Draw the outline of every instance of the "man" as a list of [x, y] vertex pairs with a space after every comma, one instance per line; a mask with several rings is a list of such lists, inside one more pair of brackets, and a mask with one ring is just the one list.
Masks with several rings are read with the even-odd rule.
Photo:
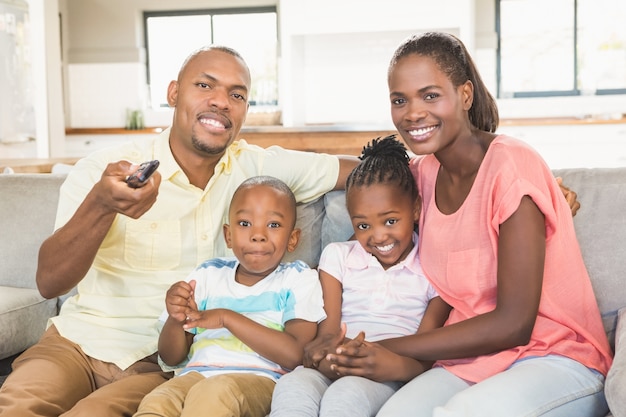
[[[168, 103], [175, 109], [172, 126], [153, 140], [144, 140], [97, 152], [78, 162], [62, 187], [54, 234], [45, 241], [40, 249], [37, 282], [41, 295], [49, 298], [65, 294], [77, 285], [78, 294], [68, 299], [40, 341], [15, 360], [12, 372], [0, 390], [0, 414], [10, 416], [125, 416], [133, 414], [144, 395], [172, 375], [161, 370], [156, 358], [158, 331], [156, 320], [163, 308], [165, 293], [172, 284], [188, 275], [201, 260], [229, 253], [220, 234], [229, 202], [237, 186], [247, 178], [257, 175], [271, 175], [286, 181], [299, 201], [309, 201], [334, 188], [342, 188], [347, 175], [359, 160], [355, 158], [291, 151], [276, 147], [265, 149], [235, 141], [245, 120], [249, 105], [250, 77], [248, 67], [238, 53], [226, 47], [208, 47], [195, 52], [185, 61], [178, 76], [168, 87]], [[154, 159], [160, 160], [159, 169], [142, 188], [131, 188], [124, 180], [137, 168], [135, 164]]]

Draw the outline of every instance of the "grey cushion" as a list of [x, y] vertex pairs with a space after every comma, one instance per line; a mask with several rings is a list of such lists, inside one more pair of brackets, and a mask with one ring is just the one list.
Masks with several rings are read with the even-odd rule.
[[612, 346], [614, 345], [615, 331], [618, 310], [626, 304], [626, 273], [624, 268], [626, 256], [626, 179], [626, 168], [605, 168], [554, 170], [555, 175], [563, 177], [563, 183], [576, 192], [582, 206], [574, 218], [574, 223], [582, 254], [596, 295], [606, 331]]
[[8, 287], [1, 286], [0, 291], [0, 328], [2, 332], [0, 339], [0, 359], [19, 353], [36, 342], [44, 331], [48, 318], [57, 314], [57, 299], [45, 300], [36, 289]]
[[37, 265], [38, 250], [43, 240], [53, 232], [54, 222], [58, 199], [59, 187], [66, 176], [45, 174], [1, 174], [0, 179], [0, 257], [0, 359], [20, 352], [36, 342], [43, 332], [48, 318], [57, 314], [57, 299], [44, 300], [36, 289], [35, 276]]
[[612, 413], [615, 417], [626, 417], [626, 308], [622, 308], [619, 312], [615, 339], [616, 347], [614, 362], [607, 376], [605, 384], [605, 394]]
[[284, 258], [285, 261], [290, 261], [298, 259], [304, 261], [311, 267], [316, 268], [321, 252], [321, 247], [320, 243], [321, 237], [321, 229], [322, 219], [325, 213], [323, 197], [321, 197], [311, 202], [297, 205], [297, 216], [296, 227], [302, 230], [297, 248], [294, 252], [287, 253]]
[[1, 174], [0, 179], [0, 217], [2, 236], [0, 240], [0, 254], [2, 254], [2, 266], [0, 270], [0, 285], [27, 288], [35, 288], [35, 276], [39, 246], [53, 231], [55, 215], [59, 196], [59, 187], [66, 176], [49, 174]]

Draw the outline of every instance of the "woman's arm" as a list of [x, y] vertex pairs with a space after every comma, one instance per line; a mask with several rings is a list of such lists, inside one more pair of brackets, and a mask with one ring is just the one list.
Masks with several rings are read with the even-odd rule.
[[422, 360], [452, 359], [470, 357], [488, 354], [528, 343], [537, 317], [542, 287], [546, 244], [545, 225], [543, 214], [529, 197], [525, 195], [515, 213], [500, 226], [498, 246], [497, 290], [496, 306], [494, 310], [464, 321], [420, 334], [387, 340], [386, 346], [398, 353]]
[[[362, 331], [356, 338], [339, 347], [336, 354], [330, 354], [331, 371], [338, 376], [349, 375], [362, 376], [379, 382], [390, 381], [408, 381], [432, 367], [433, 361], [421, 361], [393, 352], [393, 343], [390, 349], [386, 349], [387, 341], [383, 340], [375, 343], [365, 341], [365, 335]], [[448, 317], [451, 307], [439, 297], [435, 297], [429, 302], [416, 334], [424, 333], [442, 327]]]

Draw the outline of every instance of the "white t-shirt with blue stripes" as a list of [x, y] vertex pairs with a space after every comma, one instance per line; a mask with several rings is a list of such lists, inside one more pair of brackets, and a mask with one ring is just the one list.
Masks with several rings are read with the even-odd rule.
[[[203, 263], [187, 277], [187, 281], [196, 280], [195, 299], [199, 310], [222, 308], [235, 311], [264, 326], [283, 331], [286, 322], [293, 319], [300, 319], [317, 323], [325, 319], [322, 292], [317, 271], [310, 269], [304, 262], [298, 261], [279, 265], [276, 270], [253, 286], [240, 285], [235, 279], [235, 273], [239, 263], [236, 258], [213, 258]], [[196, 371], [208, 376], [224, 373], [244, 372], [267, 376], [275, 380], [287, 371], [275, 363], [259, 355], [224, 328], [216, 329], [207, 329], [195, 328], [190, 331], [195, 334], [189, 356], [189, 360], [180, 374]], [[166, 310], [160, 317], [160, 321], [165, 321], [168, 315]]]

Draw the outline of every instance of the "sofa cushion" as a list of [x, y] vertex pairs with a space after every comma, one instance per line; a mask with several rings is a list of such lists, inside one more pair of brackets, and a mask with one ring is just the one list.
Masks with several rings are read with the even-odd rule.
[[624, 238], [626, 234], [626, 211], [623, 206], [626, 199], [626, 168], [605, 168], [583, 169], [555, 169], [554, 174], [563, 178], [563, 183], [576, 192], [581, 206], [573, 221], [581, 250], [599, 306], [607, 335], [612, 346], [614, 345], [615, 330], [618, 311], [625, 306], [626, 294], [624, 262], [626, 258], [626, 246]]
[[626, 387], [626, 308], [622, 308], [619, 312], [618, 317], [615, 340], [615, 356], [613, 364], [609, 371], [605, 384], [605, 394], [613, 416], [618, 417], [626, 417], [626, 389], [623, 388]]
[[0, 339], [0, 359], [19, 353], [36, 342], [41, 336], [46, 326], [47, 319], [57, 314], [57, 299], [45, 300], [36, 289], [8, 287], [0, 286], [0, 329], [2, 329], [2, 335]]
[[322, 241], [322, 249], [329, 243], [349, 240], [354, 233], [348, 212], [347, 211], [344, 191], [334, 191], [327, 193], [324, 197], [326, 215], [323, 220], [321, 237]]
[[320, 243], [321, 239], [322, 219], [325, 213], [324, 201], [322, 197], [308, 203], [297, 204], [297, 214], [296, 227], [302, 229], [299, 242], [294, 252], [288, 253], [284, 256], [284, 261], [301, 260], [305, 262], [311, 267], [317, 267], [322, 248]]
[[64, 175], [42, 174], [1, 174], [0, 180], [0, 228], [2, 235], [0, 242], [0, 254], [2, 254], [2, 265], [0, 269], [0, 285], [23, 288], [36, 288], [35, 281], [35, 276], [39, 246], [53, 231], [60, 186], [65, 177]]

